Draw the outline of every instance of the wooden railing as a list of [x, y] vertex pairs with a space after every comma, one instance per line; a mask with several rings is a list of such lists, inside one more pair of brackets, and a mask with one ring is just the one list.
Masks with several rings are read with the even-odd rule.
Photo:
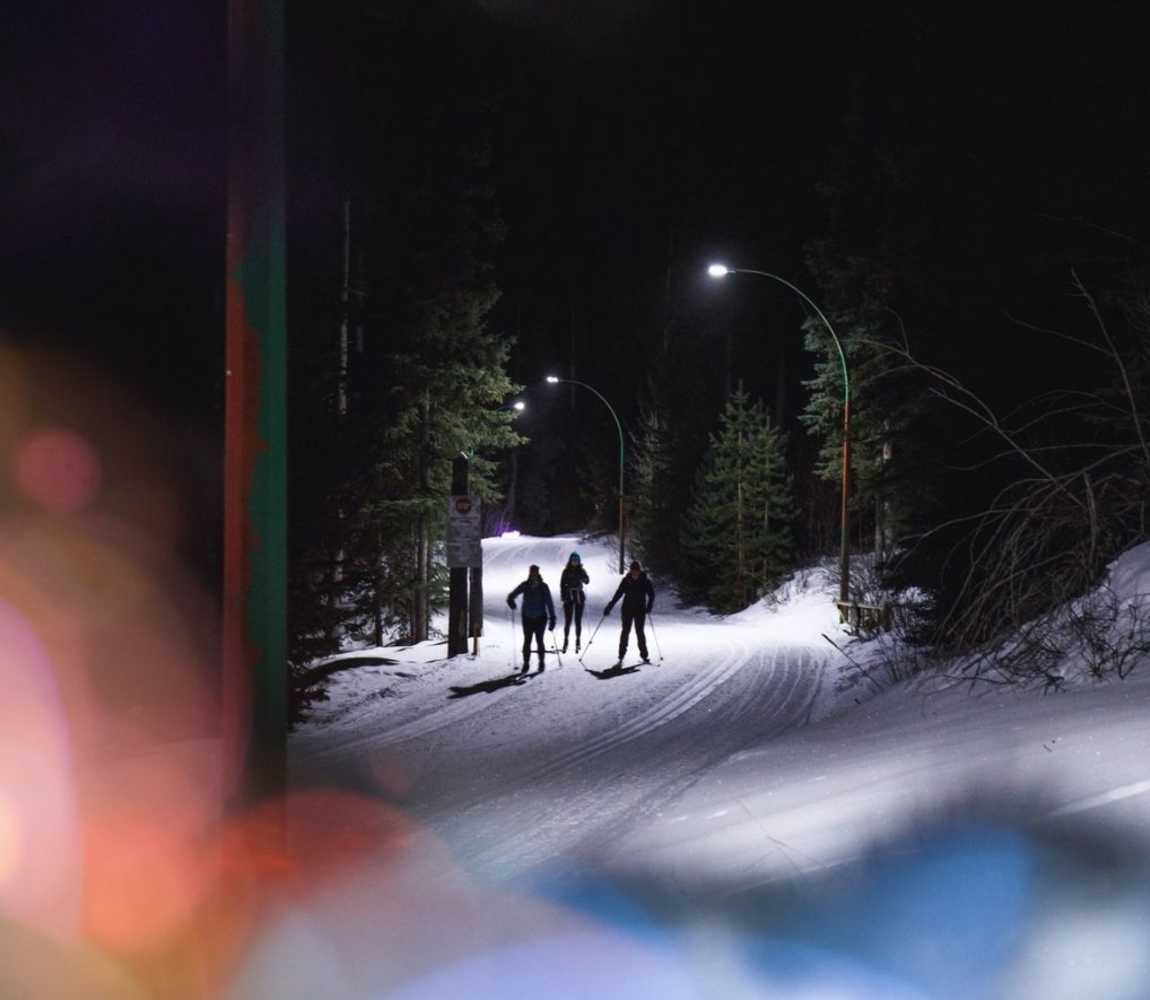
[[891, 629], [893, 616], [893, 605], [885, 604], [878, 605], [855, 602], [837, 601], [841, 622], [845, 623], [856, 631], [861, 632], [885, 631]]

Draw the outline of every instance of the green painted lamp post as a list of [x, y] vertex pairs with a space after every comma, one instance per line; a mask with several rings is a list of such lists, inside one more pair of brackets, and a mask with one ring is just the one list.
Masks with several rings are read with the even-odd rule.
[[745, 273], [769, 278], [787, 287], [797, 294], [813, 309], [828, 331], [837, 349], [841, 362], [844, 384], [842, 463], [840, 567], [840, 602], [846, 604], [849, 600], [849, 488], [850, 466], [850, 387], [847, 364], [843, 347], [830, 322], [815, 302], [805, 293], [791, 282], [773, 273], [747, 268], [731, 268], [718, 263], [708, 266], [707, 273], [713, 278], [720, 279], [732, 274]]
[[621, 576], [624, 572], [625, 556], [624, 490], [624, 436], [621, 423], [614, 409], [604, 396], [591, 386], [583, 382], [572, 379], [566, 379], [548, 375], [545, 380], [551, 384], [567, 383], [580, 386], [594, 393], [607, 407], [615, 421], [619, 437], [619, 483], [618, 490], [619, 494], [618, 505], [619, 562], [619, 572]]

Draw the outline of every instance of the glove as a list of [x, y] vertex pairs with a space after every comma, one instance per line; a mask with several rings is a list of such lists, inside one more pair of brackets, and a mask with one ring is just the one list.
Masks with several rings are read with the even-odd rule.
[[608, 616], [611, 612], [611, 608], [612, 607], [608, 606], [603, 609], [603, 615], [604, 617]]
[[549, 630], [553, 631], [555, 627], [555, 619], [550, 619], [549, 624]]
[[510, 609], [515, 610], [517, 605], [513, 599], [507, 599], [507, 603]]

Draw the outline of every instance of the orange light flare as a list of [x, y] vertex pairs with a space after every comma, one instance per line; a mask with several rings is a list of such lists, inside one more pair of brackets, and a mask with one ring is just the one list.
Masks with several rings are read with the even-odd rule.
[[69, 513], [85, 509], [98, 493], [102, 475], [100, 460], [90, 441], [71, 429], [49, 427], [30, 432], [19, 444], [14, 464], [15, 481], [25, 495], [48, 511]]
[[81, 873], [82, 841], [76, 810], [74, 780], [65, 715], [46, 650], [24, 618], [9, 605], [0, 600], [0, 674], [4, 679], [4, 694], [0, 701], [0, 872], [0, 910], [42, 930], [68, 935], [77, 929], [81, 902], [79, 879]]
[[0, 674], [6, 679], [0, 723], [0, 907], [36, 929], [85, 938], [122, 961], [158, 953], [177, 938], [215, 887], [224, 772], [219, 716], [218, 601], [194, 578], [178, 548], [186, 528], [176, 463], [195, 461], [158, 430], [163, 426], [106, 379], [59, 358], [21, 357], [0, 350], [0, 385], [20, 389], [0, 402]]
[[[21, 389], [0, 400], [0, 674], [5, 680], [0, 722], [0, 908], [25, 932], [49, 936], [62, 947], [97, 954], [163, 997], [204, 996], [223, 990], [254, 948], [286, 916], [338, 887], [352, 887], [361, 919], [372, 919], [371, 900], [403, 882], [408, 901], [420, 896], [407, 873], [414, 843], [437, 877], [450, 868], [450, 854], [385, 803], [338, 792], [308, 792], [229, 816], [224, 795], [239, 762], [226, 759], [220, 703], [221, 677], [218, 601], [192, 574], [179, 546], [211, 544], [212, 539], [187, 539], [185, 470], [197, 461], [161, 435], [162, 421], [152, 420], [107, 381], [54, 359], [18, 359], [0, 351], [0, 383]], [[404, 787], [403, 770], [380, 761], [374, 777], [392, 794]], [[400, 921], [398, 896], [385, 918]], [[287, 841], [279, 818], [289, 816]]]

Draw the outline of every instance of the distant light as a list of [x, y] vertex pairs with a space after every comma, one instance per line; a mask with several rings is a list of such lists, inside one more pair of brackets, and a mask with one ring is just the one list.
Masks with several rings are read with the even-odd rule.
[[551, 375], [545, 377], [548, 383], [557, 383], [561, 380], [558, 377]]
[[526, 405], [524, 401], [517, 401], [512, 404], [512, 408], [517, 411], [521, 412], [525, 409]]
[[501, 538], [516, 538], [520, 537], [520, 532], [517, 530], [509, 530], [501, 533]]
[[721, 278], [730, 273], [730, 269], [725, 265], [718, 263], [714, 263], [708, 266], [707, 271], [708, 275], [714, 278]]

